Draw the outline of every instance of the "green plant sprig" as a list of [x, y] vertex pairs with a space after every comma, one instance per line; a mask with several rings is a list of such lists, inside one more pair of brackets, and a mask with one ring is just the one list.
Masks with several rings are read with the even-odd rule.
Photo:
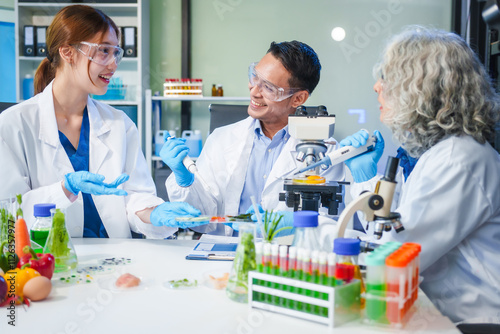
[[292, 227], [290, 226], [284, 227], [277, 230], [276, 229], [284, 216], [276, 214], [274, 216], [272, 209], [270, 212], [266, 210], [264, 216], [264, 227], [267, 237], [264, 241], [271, 242], [278, 233], [284, 230], [292, 229]]

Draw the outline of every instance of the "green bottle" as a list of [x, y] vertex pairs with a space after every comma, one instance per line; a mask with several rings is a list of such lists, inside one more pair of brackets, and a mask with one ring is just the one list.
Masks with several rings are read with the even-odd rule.
[[33, 213], [36, 219], [30, 230], [30, 239], [42, 247], [39, 251], [42, 252], [47, 240], [52, 224], [52, 222], [50, 210], [56, 208], [55, 204], [49, 203], [42, 203], [40, 204], [36, 204], [35, 203]]

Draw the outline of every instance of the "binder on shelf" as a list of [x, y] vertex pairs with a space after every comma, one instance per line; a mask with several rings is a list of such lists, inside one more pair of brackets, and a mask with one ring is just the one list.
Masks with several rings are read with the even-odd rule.
[[122, 27], [122, 43], [124, 51], [124, 57], [137, 57], [137, 28], [135, 27]]
[[44, 57], [47, 55], [46, 36], [47, 26], [36, 26], [36, 56], [39, 56]]
[[35, 56], [36, 36], [35, 26], [30, 25], [26, 25], [25, 24], [24, 29], [23, 50], [24, 56]]

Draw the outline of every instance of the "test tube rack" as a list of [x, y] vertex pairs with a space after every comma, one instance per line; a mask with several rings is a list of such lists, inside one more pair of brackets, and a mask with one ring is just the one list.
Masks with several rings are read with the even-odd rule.
[[[248, 298], [250, 307], [260, 309], [320, 323], [332, 327], [336, 327], [356, 319], [360, 318], [360, 298], [361, 286], [359, 280], [353, 280], [348, 283], [338, 286], [332, 287], [254, 271], [249, 271], [249, 277]], [[295, 304], [300, 306], [294, 308], [286, 307], [290, 304]], [[287, 290], [296, 290], [296, 292], [285, 291], [279, 287], [287, 287]]]
[[193, 80], [183, 79], [182, 81], [178, 79], [166, 79], [167, 81], [163, 84], [164, 88], [164, 96], [167, 97], [172, 97], [172, 98], [185, 96], [188, 95], [191, 97], [203, 97], [203, 90], [202, 92], [203, 84], [202, 79], [191, 79]]
[[366, 309], [365, 309], [363, 322], [372, 325], [402, 329], [415, 312], [415, 307], [412, 299], [412, 295], [418, 295], [418, 286], [414, 286], [410, 292], [405, 298], [403, 290], [399, 294], [388, 291], [374, 291], [366, 293], [364, 295], [366, 302]]

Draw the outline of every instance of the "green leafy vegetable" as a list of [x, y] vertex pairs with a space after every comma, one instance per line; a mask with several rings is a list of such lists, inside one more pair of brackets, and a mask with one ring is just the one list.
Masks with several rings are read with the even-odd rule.
[[69, 256], [71, 249], [68, 245], [69, 240], [69, 236], [67, 230], [65, 226], [65, 218], [64, 213], [57, 209], [55, 213], [54, 213], [51, 233], [53, 237], [46, 241], [51, 244], [49, 244], [50, 251], [56, 259], [56, 263], [58, 258], [63, 258]]
[[186, 278], [182, 279], [176, 280], [171, 280], [167, 282], [170, 284], [171, 288], [177, 288], [196, 287], [198, 284], [197, 280], [190, 280]]

